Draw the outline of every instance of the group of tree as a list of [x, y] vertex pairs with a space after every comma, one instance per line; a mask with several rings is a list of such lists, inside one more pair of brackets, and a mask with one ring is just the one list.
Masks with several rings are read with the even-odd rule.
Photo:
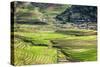
[[90, 6], [76, 5], [72, 5], [72, 6], [68, 8], [63, 12], [60, 14], [56, 16], [56, 19], [63, 22], [63, 23], [70, 22], [74, 22], [72, 23], [77, 22], [97, 22], [97, 7], [95, 6]]

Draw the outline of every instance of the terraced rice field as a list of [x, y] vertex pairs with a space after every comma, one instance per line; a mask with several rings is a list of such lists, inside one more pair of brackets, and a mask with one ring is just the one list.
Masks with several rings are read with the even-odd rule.
[[[77, 30], [73, 30], [76, 31], [75, 34], [81, 34], [79, 35], [74, 35], [74, 32], [72, 30], [68, 30], [70, 31], [69, 33], [67, 29], [67, 34], [66, 32], [62, 33], [51, 31], [46, 31], [30, 32], [25, 32], [17, 31], [19, 32], [14, 32], [14, 45], [13, 45], [15, 50], [14, 51], [14, 65], [19, 65], [36, 64], [47, 64], [58, 63], [73, 62], [90, 61], [96, 61], [97, 59], [97, 41], [95, 31], [86, 30], [82, 30], [83, 33], [79, 33], [81, 32], [81, 29], [78, 33]], [[92, 32], [93, 34], [90, 33]]]

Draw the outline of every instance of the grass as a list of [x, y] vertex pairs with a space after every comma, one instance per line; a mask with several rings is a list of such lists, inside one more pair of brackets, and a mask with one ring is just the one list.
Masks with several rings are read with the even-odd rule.
[[20, 65], [35, 64], [45, 64], [56, 63], [57, 61], [57, 50], [52, 48], [53, 49], [46, 47], [48, 46], [31, 46], [31, 44], [26, 42], [24, 42], [20, 40], [16, 39], [14, 46], [14, 65]]
[[81, 29], [83, 30], [77, 29], [71, 29], [69, 30], [57, 30], [56, 32], [69, 35], [82, 36], [95, 35], [97, 34], [97, 32], [92, 30], [87, 30]]
[[69, 55], [71, 55], [73, 59], [81, 61], [96, 61], [97, 59], [96, 55], [97, 55], [96, 51], [97, 52], [96, 48], [92, 48], [88, 49], [82, 49], [84, 50], [77, 49], [77, 51], [72, 51], [74, 50], [70, 51], [71, 54]]
[[[80, 61], [78, 62], [85, 61], [96, 61], [97, 59], [97, 50], [96, 50], [97, 48], [96, 43], [97, 39], [95, 38], [97, 38], [96, 34], [91, 34], [89, 33], [94, 32], [96, 33], [96, 31], [88, 30], [70, 30], [64, 31], [64, 33], [62, 32], [58, 33], [60, 32], [48, 31], [42, 31], [30, 32], [26, 30], [26, 32], [20, 31], [14, 32], [14, 34], [15, 38], [16, 38], [14, 42], [15, 44], [14, 43], [15, 53], [15, 65], [19, 65], [32, 64], [43, 64], [54, 63], [58, 63], [57, 59], [66, 59], [68, 63], [69, 62], [75, 62]], [[62, 50], [63, 51], [57, 54], [57, 49], [58, 49]], [[82, 36], [76, 36], [76, 33], [77, 31], [77, 34], [82, 34], [80, 35]], [[59, 46], [61, 48], [53, 47], [55, 46]], [[83, 31], [86, 35], [82, 35]], [[51, 41], [55, 42], [56, 43], [52, 43]], [[72, 34], [69, 33], [74, 33]], [[86, 34], [90, 34], [88, 35]]]

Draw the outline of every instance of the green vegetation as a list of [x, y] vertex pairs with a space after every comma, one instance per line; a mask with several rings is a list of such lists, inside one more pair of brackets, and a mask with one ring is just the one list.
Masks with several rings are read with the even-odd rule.
[[[25, 37], [23, 41], [23, 38], [19, 38], [22, 36], [15, 35], [14, 48], [14, 65], [19, 65], [34, 64], [44, 64], [53, 63], [57, 63], [57, 50], [53, 48], [48, 48], [47, 46], [41, 45], [43, 46], [39, 45], [36, 46], [30, 42], [27, 42], [28, 38], [27, 37], [25, 42]], [[36, 44], [43, 44], [46, 42], [41, 40], [37, 40], [33, 42]], [[34, 40], [29, 40], [32, 41]], [[33, 39], [35, 39], [34, 37]]]
[[[73, 29], [69, 30], [67, 30], [67, 33], [60, 33], [52, 31], [40, 31], [29, 33], [31, 32], [24, 32], [24, 33], [20, 31], [14, 32], [15, 37], [16, 39], [14, 40], [16, 40], [14, 45], [15, 49], [15, 65], [33, 64], [41, 64], [52, 63], [56, 63], [58, 62], [57, 59], [64, 60], [64, 59], [66, 60], [67, 58], [67, 62], [84, 61], [95, 61], [97, 59], [96, 54], [97, 50], [96, 52], [96, 36], [95, 34], [89, 35], [83, 35], [79, 36], [73, 35], [77, 32], [78, 33], [79, 34], [83, 32], [86, 34], [90, 33], [91, 31], [94, 32], [96, 31], [90, 30], [81, 30], [83, 31], [78, 32], [75, 30], [74, 29], [72, 30]], [[57, 52], [58, 49], [64, 51], [66, 54], [60, 53], [57, 54], [58, 50]], [[71, 31], [74, 33], [72, 34], [67, 34], [71, 32]], [[54, 42], [56, 43], [52, 43], [52, 41]], [[76, 32], [74, 32], [73, 31], [76, 31]], [[68, 56], [66, 55], [67, 54], [68, 54]]]
[[[17, 47], [19, 48], [15, 48], [14, 52], [15, 52], [14, 56], [15, 56], [14, 62], [16, 62], [13, 64], [17, 65], [21, 65], [32, 64], [42, 64], [55, 63], [57, 62], [57, 55], [56, 57], [57, 53], [55, 52], [58, 52], [54, 49], [48, 49], [48, 47], [44, 47], [38, 46], [34, 47], [36, 46], [25, 46], [23, 49], [22, 46]], [[20, 44], [23, 45], [23, 44], [24, 43]]]
[[[84, 24], [86, 25], [84, 29], [79, 27], [79, 26], [84, 23], [82, 21], [80, 24], [76, 23], [76, 24], [68, 22], [68, 19], [70, 18], [66, 18], [69, 14], [69, 12], [68, 11], [74, 6], [70, 5], [51, 4], [38, 3], [16, 2], [15, 4], [16, 6], [15, 11], [14, 22], [11, 22], [15, 24], [13, 26], [12, 24], [11, 36], [15, 37], [14, 38], [12, 41], [11, 48], [15, 50], [11, 50], [13, 54], [11, 59], [12, 61], [13, 59], [12, 64], [17, 65], [37, 64], [46, 64], [70, 62], [92, 61], [96, 61], [97, 59], [97, 32], [96, 28], [94, 26], [96, 23], [97, 22], [91, 22], [92, 26], [91, 24], [90, 27], [92, 27], [96, 29], [90, 29], [88, 24]], [[86, 13], [86, 17], [89, 15], [87, 19], [92, 15], [94, 18], [94, 15], [87, 14]], [[86, 8], [87, 12], [88, 10], [91, 11], [86, 6], [83, 10]], [[57, 16], [60, 16], [60, 18], [57, 18]], [[80, 7], [80, 11], [82, 6]], [[61, 23], [64, 22], [65, 24]], [[76, 9], [76, 7], [73, 8]], [[85, 17], [85, 16], [83, 17], [84, 19]], [[65, 18], [65, 19], [66, 20], [62, 19]], [[91, 9], [92, 11], [92, 6]], [[77, 12], [80, 13], [82, 12]], [[67, 13], [68, 15], [66, 15]], [[79, 15], [78, 17], [80, 17]], [[88, 29], [87, 27], [88, 25]]]

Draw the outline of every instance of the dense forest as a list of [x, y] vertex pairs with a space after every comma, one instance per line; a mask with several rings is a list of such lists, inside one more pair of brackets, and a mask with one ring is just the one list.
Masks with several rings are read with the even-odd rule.
[[78, 5], [64, 4], [45, 3], [27, 2], [15, 1], [11, 3], [11, 36], [12, 40], [11, 41], [11, 54], [12, 52], [11, 59], [11, 63], [14, 65], [18, 65], [37, 64], [45, 64], [60, 63], [77, 62], [92, 61], [96, 61], [97, 59], [97, 7], [95, 6]]
[[72, 23], [77, 22], [97, 22], [97, 10], [96, 12], [97, 8], [98, 7], [92, 6], [82, 6], [76, 5], [78, 6], [73, 5], [68, 9], [67, 9], [62, 13], [56, 17], [57, 19], [65, 22], [74, 22]]

